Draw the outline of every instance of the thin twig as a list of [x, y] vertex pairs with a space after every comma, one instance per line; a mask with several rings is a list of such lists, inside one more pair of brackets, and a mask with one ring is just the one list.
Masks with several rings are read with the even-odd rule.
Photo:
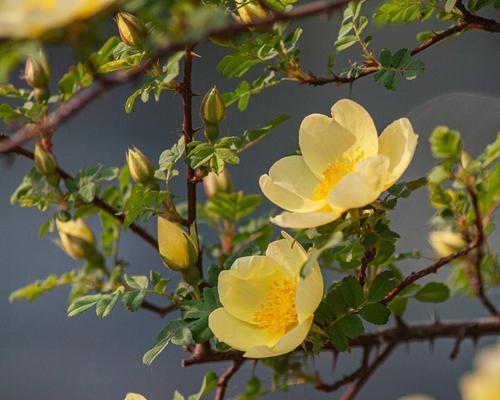
[[173, 303], [163, 307], [157, 305], [148, 301], [144, 300], [141, 306], [142, 308], [155, 313], [159, 315], [160, 317], [164, 317], [167, 314], [177, 309], [177, 305]]
[[[99, 197], [97, 195], [92, 202], [93, 206], [104, 211], [122, 223], [125, 221], [125, 216], [118, 211]], [[147, 243], [156, 249], [158, 249], [158, 245], [156, 239], [140, 226], [135, 223], [129, 225], [130, 230], [143, 239]], [[20, 146], [16, 146], [9, 152], [16, 154], [21, 155], [32, 160], [34, 159], [34, 153], [31, 151]], [[74, 179], [73, 176], [57, 165], [57, 172], [61, 178], [70, 180]]]
[[231, 378], [239, 369], [243, 363], [243, 360], [234, 360], [230, 367], [228, 367], [226, 371], [222, 374], [218, 381], [215, 395], [214, 400], [223, 400], [225, 395], [228, 383]]
[[356, 381], [344, 394], [340, 400], [353, 400], [358, 393], [366, 382], [370, 377], [376, 370], [386, 359], [395, 347], [396, 347], [397, 343], [391, 343], [386, 345], [382, 352], [378, 354], [374, 361], [362, 372], [360, 376]]
[[369, 265], [373, 260], [376, 254], [376, 250], [377, 249], [374, 248], [366, 250], [361, 260], [361, 265], [357, 273], [357, 279], [361, 286], [364, 286], [365, 281], [366, 277], [366, 271]]
[[385, 297], [380, 303], [387, 304], [402, 291], [409, 286], [414, 282], [426, 276], [436, 272], [442, 267], [446, 265], [452, 261], [456, 259], [464, 256], [477, 247], [478, 245], [477, 240], [476, 242], [470, 243], [462, 249], [446, 257], [441, 258], [433, 264], [417, 272], [413, 272], [405, 278], [390, 292]]

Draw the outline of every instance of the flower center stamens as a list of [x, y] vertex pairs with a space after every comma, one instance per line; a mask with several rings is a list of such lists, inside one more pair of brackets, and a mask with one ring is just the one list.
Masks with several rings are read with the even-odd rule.
[[289, 278], [282, 281], [275, 281], [269, 286], [269, 290], [264, 303], [260, 306], [260, 310], [255, 313], [253, 317], [253, 322], [259, 327], [270, 331], [274, 333], [278, 333], [284, 331], [297, 324], [297, 317], [295, 304], [296, 302], [296, 286]]
[[346, 151], [339, 157], [337, 157], [333, 163], [329, 163], [323, 172], [321, 181], [317, 184], [311, 197], [311, 200], [320, 200], [325, 198], [336, 184], [346, 175], [354, 171], [355, 166], [358, 161], [364, 158], [364, 151], [358, 148]]

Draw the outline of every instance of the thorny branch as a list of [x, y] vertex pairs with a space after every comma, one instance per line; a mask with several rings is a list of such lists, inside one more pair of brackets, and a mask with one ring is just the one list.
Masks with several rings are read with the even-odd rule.
[[239, 369], [243, 363], [243, 360], [234, 360], [233, 362], [221, 376], [218, 381], [215, 395], [214, 400], [223, 400], [224, 398], [228, 383], [231, 378]]

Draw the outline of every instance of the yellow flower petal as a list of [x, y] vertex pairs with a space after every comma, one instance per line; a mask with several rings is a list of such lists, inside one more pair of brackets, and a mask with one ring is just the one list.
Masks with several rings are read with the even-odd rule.
[[236, 318], [249, 323], [253, 323], [255, 314], [266, 301], [266, 297], [273, 282], [281, 281], [292, 276], [272, 258], [265, 256], [250, 256], [248, 257], [242, 257], [236, 260], [231, 269], [220, 273], [218, 283], [218, 289], [220, 300], [226, 311]]
[[308, 116], [303, 120], [299, 130], [299, 145], [305, 162], [311, 171], [315, 174], [318, 179], [322, 178], [323, 173], [330, 163], [334, 163], [338, 159], [342, 159], [343, 153], [354, 147], [356, 143], [356, 138], [354, 135], [332, 118], [319, 114], [313, 114]]
[[270, 243], [266, 251], [266, 255], [274, 259], [297, 278], [296, 303], [296, 308], [298, 323], [300, 324], [312, 315], [320, 303], [323, 296], [323, 280], [319, 265], [316, 262], [309, 274], [306, 278], [300, 278], [300, 271], [307, 258], [307, 254], [299, 242], [294, 241], [292, 237], [285, 232], [281, 232], [285, 239], [275, 241]]
[[174, 271], [186, 270], [195, 266], [197, 259], [197, 250], [193, 241], [189, 236], [179, 225], [159, 216], [158, 219], [157, 227], [158, 231], [158, 246], [160, 254], [165, 264]]
[[466, 244], [462, 237], [457, 233], [450, 231], [434, 231], [429, 234], [429, 241], [431, 245], [437, 254], [441, 257], [446, 257], [451, 254], [463, 248]]
[[313, 317], [312, 316], [292, 329], [279, 340], [274, 346], [258, 345], [252, 346], [245, 352], [244, 356], [248, 358], [263, 358], [272, 357], [288, 353], [296, 349], [305, 339], [309, 331], [313, 321]]
[[246, 351], [254, 346], [276, 343], [275, 335], [266, 330], [240, 320], [231, 315], [223, 308], [218, 308], [209, 315], [208, 323], [211, 330], [217, 338], [237, 350]]
[[407, 168], [413, 157], [419, 136], [414, 133], [413, 128], [410, 122], [407, 118], [401, 118], [388, 126], [383, 132], [379, 139], [379, 154], [387, 156], [390, 160], [388, 181], [386, 183], [386, 188], [392, 186], [401, 176]]
[[294, 193], [280, 185], [274, 183], [269, 175], [262, 175], [259, 180], [259, 183], [261, 190], [268, 199], [280, 207], [290, 211], [299, 211], [304, 212], [317, 210], [325, 205], [325, 201], [314, 201], [303, 197], [298, 194]]
[[339, 218], [342, 212], [340, 211], [322, 212], [318, 211], [316, 212], [306, 212], [302, 213], [296, 212], [284, 212], [276, 216], [271, 218], [271, 222], [281, 227], [286, 228], [299, 229], [317, 227], [331, 222]]
[[273, 182], [274, 183], [284, 188], [305, 198], [311, 197], [317, 184], [319, 183], [319, 179], [310, 171], [302, 156], [288, 156], [277, 161], [269, 170], [269, 175]]
[[365, 156], [377, 155], [379, 145], [376, 127], [369, 113], [359, 104], [349, 99], [341, 99], [334, 104], [331, 110], [333, 118], [356, 137], [356, 147], [363, 151]]
[[143, 395], [136, 393], [127, 393], [125, 399], [126, 400], [147, 400]]
[[364, 159], [357, 163], [354, 172], [347, 175], [333, 188], [329, 195], [329, 203], [332, 208], [342, 209], [359, 208], [367, 205], [375, 201], [384, 189], [384, 185], [387, 179], [389, 164], [389, 159], [384, 156], [373, 156]]

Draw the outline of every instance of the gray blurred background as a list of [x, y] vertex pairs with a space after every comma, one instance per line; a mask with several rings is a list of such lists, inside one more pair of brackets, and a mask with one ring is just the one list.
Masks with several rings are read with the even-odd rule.
[[[25, 159], [17, 159], [13, 165], [1, 164], [0, 183], [0, 343], [0, 398], [7, 400], [49, 399], [54, 400], [122, 399], [127, 391], [143, 393], [150, 400], [170, 399], [175, 388], [187, 395], [196, 392], [207, 366], [180, 369], [179, 361], [185, 355], [180, 348], [168, 348], [149, 368], [140, 359], [166, 322], [146, 311], [127, 313], [119, 305], [106, 320], [99, 320], [92, 311], [71, 319], [65, 317], [67, 290], [60, 289], [44, 295], [32, 304], [22, 301], [9, 305], [8, 294], [17, 288], [51, 273], [60, 274], [76, 266], [48, 237], [38, 241], [38, 228], [47, 218], [34, 210], [11, 207], [8, 199], [31, 164]], [[429, 134], [436, 125], [443, 124], [461, 131], [468, 150], [475, 155], [493, 140], [500, 125], [500, 42], [494, 34], [471, 32], [428, 49], [417, 57], [427, 65], [425, 73], [415, 81], [403, 81], [399, 90], [392, 92], [374, 83], [371, 76], [354, 83], [351, 97], [362, 104], [372, 115], [380, 132], [389, 123], [402, 116], [409, 116], [421, 138], [414, 160], [404, 178], [410, 179], [422, 176], [434, 165], [428, 146]], [[127, 86], [110, 91], [58, 130], [55, 136], [55, 151], [61, 165], [71, 173], [97, 162], [122, 166], [127, 147], [137, 144], [153, 161], [178, 138], [181, 122], [180, 98], [165, 92], [160, 103], [137, 104], [132, 114], [124, 114], [124, 101], [135, 87]], [[251, 98], [248, 112], [240, 113], [233, 105], [223, 126], [225, 133], [233, 135], [263, 125], [277, 114], [284, 113], [293, 117], [241, 157], [243, 167], [232, 167], [230, 171], [236, 186], [250, 193], [258, 193], [258, 178], [273, 162], [296, 149], [298, 126], [303, 117], [314, 112], [328, 113], [333, 102], [349, 95], [349, 88], [329, 86], [314, 88], [288, 83]], [[359, 400], [394, 400], [405, 394], [422, 391], [440, 400], [459, 399], [458, 380], [472, 366], [473, 348], [470, 342], [464, 343], [456, 360], [452, 362], [448, 357], [454, 341], [440, 340], [432, 347], [427, 344], [401, 345], [359, 394]], [[395, 231], [401, 233], [400, 250], [420, 249], [430, 257], [431, 251], [426, 240], [428, 230], [427, 221], [432, 214], [424, 188], [391, 213]], [[329, 22], [311, 18], [303, 23], [304, 35], [301, 44], [304, 69], [321, 74], [337, 33], [340, 16], [335, 14]], [[442, 318], [467, 318], [487, 315], [475, 299], [454, 298], [443, 305], [411, 304], [408, 318], [417, 321], [429, 320], [436, 313]], [[215, 83], [223, 90], [233, 89], [237, 81], [225, 81], [214, 69], [223, 52], [209, 44], [197, 49], [202, 59], [194, 59], [194, 91], [202, 93]], [[163, 271], [159, 257], [134, 235], [126, 234], [121, 245], [121, 256], [129, 261], [131, 274], [147, 274], [151, 268]], [[413, 47], [418, 26], [372, 28], [374, 49]], [[311, 386], [296, 386], [288, 392], [269, 395], [269, 399], [336, 399], [341, 395], [316, 393]], [[66, 49], [54, 48], [49, 52], [53, 76], [59, 76], [74, 60]], [[247, 366], [231, 383], [228, 395], [243, 392], [249, 371]], [[356, 367], [355, 359], [345, 355], [340, 358], [335, 377]], [[323, 357], [317, 362], [326, 381], [331, 377], [331, 359]], [[403, 270], [408, 273], [427, 262], [409, 263]], [[271, 378], [263, 368], [258, 371], [267, 387]], [[495, 341], [492, 337], [480, 340], [479, 347]], [[270, 210], [271, 206], [266, 200], [260, 211]], [[499, 304], [498, 292], [489, 294]], [[222, 371], [223, 365], [213, 365], [214, 371]], [[432, 23], [422, 30], [439, 27]], [[439, 276], [446, 279], [446, 267]], [[154, 222], [148, 228], [154, 233]]]

